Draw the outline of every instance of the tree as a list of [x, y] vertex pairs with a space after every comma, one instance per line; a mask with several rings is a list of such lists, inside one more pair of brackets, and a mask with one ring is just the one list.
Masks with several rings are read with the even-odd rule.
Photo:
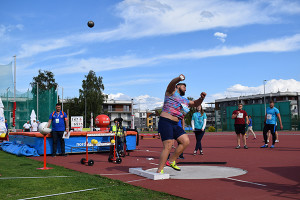
[[39, 72], [38, 76], [34, 77], [31, 83], [32, 89], [31, 93], [33, 94], [32, 102], [33, 108], [37, 113], [38, 114], [37, 118], [41, 121], [48, 121], [48, 117], [51, 112], [55, 109], [55, 105], [57, 102], [57, 95], [56, 90], [58, 85], [55, 81], [53, 73], [49, 71], [45, 71], [39, 70]]
[[39, 72], [38, 76], [34, 77], [33, 76], [33, 81], [30, 83], [33, 89], [34, 88], [35, 88], [38, 83], [39, 90], [49, 90], [53, 88], [56, 90], [58, 85], [55, 81], [54, 74], [52, 72], [44, 70], [45, 71], [39, 70]]
[[97, 77], [95, 72], [92, 70], [90, 70], [87, 76], [86, 74], [85, 77], [86, 79], [82, 81], [82, 89], [79, 90], [79, 98], [81, 103], [84, 107], [84, 111], [86, 106], [86, 118], [89, 125], [90, 122], [90, 115], [92, 111], [95, 117], [96, 116], [102, 113], [102, 105], [105, 100], [106, 100], [107, 96], [103, 94], [104, 86], [102, 82], [103, 77]]

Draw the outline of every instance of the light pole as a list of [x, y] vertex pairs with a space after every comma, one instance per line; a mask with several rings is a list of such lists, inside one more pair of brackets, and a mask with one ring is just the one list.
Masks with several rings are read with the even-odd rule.
[[86, 94], [85, 96], [85, 129], [86, 127]]
[[265, 82], [268, 80], [264, 80], [263, 82], [264, 86], [264, 101], [265, 111], [265, 115], [266, 113], [266, 105], [265, 92]]

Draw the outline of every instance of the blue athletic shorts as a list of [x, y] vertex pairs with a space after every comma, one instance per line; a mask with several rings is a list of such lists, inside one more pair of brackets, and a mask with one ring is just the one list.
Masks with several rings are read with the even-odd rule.
[[176, 139], [182, 135], [186, 133], [185, 132], [182, 127], [179, 126], [177, 122], [171, 120], [163, 117], [160, 117], [158, 125], [158, 131], [160, 134], [162, 142], [163, 141], [172, 139]]

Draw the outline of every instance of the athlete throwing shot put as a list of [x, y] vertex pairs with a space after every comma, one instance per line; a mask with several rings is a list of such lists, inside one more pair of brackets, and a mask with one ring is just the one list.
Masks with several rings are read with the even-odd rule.
[[[163, 149], [161, 153], [158, 168], [156, 173], [164, 173], [163, 169], [166, 164], [176, 170], [178, 171], [182, 170], [176, 165], [176, 160], [179, 156], [190, 143], [189, 138], [185, 133], [185, 131], [178, 125], [178, 121], [183, 119], [185, 115], [189, 112], [189, 107], [198, 107], [203, 101], [207, 93], [202, 92], [200, 98], [194, 101], [191, 101], [183, 97], [185, 94], [186, 88], [186, 84], [183, 83], [177, 84], [181, 81], [185, 80], [185, 76], [181, 74], [180, 76], [173, 79], [169, 84], [166, 90], [165, 95], [164, 103], [160, 117], [158, 125], [158, 130], [161, 136], [163, 144]], [[169, 154], [171, 150], [174, 138], [179, 144], [172, 155], [167, 163], [166, 162]]]

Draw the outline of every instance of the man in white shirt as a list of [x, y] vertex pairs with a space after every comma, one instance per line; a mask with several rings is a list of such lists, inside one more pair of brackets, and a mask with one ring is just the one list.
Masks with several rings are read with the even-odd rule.
[[37, 120], [33, 120], [32, 127], [32, 132], [37, 132], [38, 130], [38, 125], [36, 121]]
[[31, 126], [29, 121], [26, 121], [28, 122], [23, 125], [24, 131], [25, 132], [30, 132], [30, 130]]

